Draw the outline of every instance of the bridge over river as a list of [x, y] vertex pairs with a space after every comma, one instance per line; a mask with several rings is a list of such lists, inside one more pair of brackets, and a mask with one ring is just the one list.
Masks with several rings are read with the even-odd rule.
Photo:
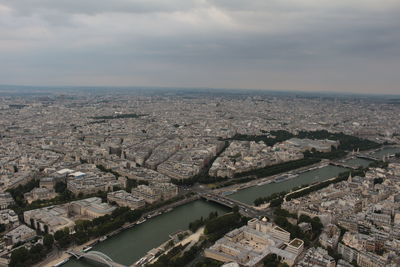
[[70, 250], [66, 252], [73, 256], [77, 259], [84, 258], [103, 264], [104, 264], [110, 267], [127, 267], [112, 260], [110, 257], [103, 253], [98, 251], [94, 251], [84, 252]]
[[267, 215], [265, 211], [256, 210], [253, 206], [249, 205], [239, 201], [232, 199], [226, 197], [221, 195], [209, 192], [207, 193], [199, 193], [200, 196], [208, 201], [211, 201], [227, 207], [232, 208], [235, 206], [239, 206], [239, 212], [243, 215], [249, 217], [254, 217], [265, 216]]
[[330, 164], [331, 165], [345, 168], [349, 169], [353, 169], [354, 170], [358, 168], [358, 167], [350, 165], [344, 163], [331, 161]]

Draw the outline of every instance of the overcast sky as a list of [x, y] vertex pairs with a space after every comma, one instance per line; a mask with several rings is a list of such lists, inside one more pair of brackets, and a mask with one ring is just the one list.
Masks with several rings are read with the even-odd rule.
[[284, 90], [340, 91], [366, 93], [400, 93], [400, 0], [141, 0], [0, 0], [0, 84], [43, 85], [88, 85], [252, 88]]

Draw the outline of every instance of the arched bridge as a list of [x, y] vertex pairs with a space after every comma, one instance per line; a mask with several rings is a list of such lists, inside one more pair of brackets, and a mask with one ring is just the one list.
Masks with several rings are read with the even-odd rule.
[[70, 250], [66, 252], [78, 259], [83, 258], [85, 258], [96, 262], [101, 263], [110, 267], [127, 267], [124, 265], [120, 264], [113, 261], [110, 257], [103, 253], [98, 251], [80, 252]]

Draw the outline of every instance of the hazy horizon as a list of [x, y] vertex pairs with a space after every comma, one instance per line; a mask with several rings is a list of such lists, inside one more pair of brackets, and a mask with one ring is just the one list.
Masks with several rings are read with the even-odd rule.
[[282, 94], [289, 95], [296, 94], [329, 96], [353, 96], [390, 97], [395, 97], [400, 96], [400, 93], [374, 93], [352, 92], [328, 91], [297, 90], [288, 90], [284, 89], [280, 90], [255, 88], [223, 88], [201, 87], [173, 87], [151, 86], [104, 86], [106, 85], [98, 86], [92, 86], [88, 85], [84, 86], [72, 86], [66, 85], [62, 86], [52, 85], [14, 85], [0, 84], [0, 93], [7, 88], [14, 90], [18, 90], [29, 89], [36, 90], [39, 92], [57, 90], [99, 90], [110, 89], [126, 91], [128, 90], [137, 91], [148, 90], [168, 92], [179, 91], [177, 92], [194, 91], [203, 93], [208, 92], [212, 92], [235, 93], [233, 92], [241, 93], [250, 92], [248, 93], [272, 94]]
[[156, 0], [117, 0], [113, 1], [101, 0], [68, 1], [30, 0], [8, 1], [0, 0], [0, 62], [0, 84], [22, 86], [74, 86], [216, 88], [328, 93], [387, 94], [400, 94], [400, 15], [400, 2], [393, 0], [374, 1], [370, 0], [329, 1], [325, 0], [279, 0], [252, 0], [243, 2], [234, 0], [173, 0], [168, 2]]

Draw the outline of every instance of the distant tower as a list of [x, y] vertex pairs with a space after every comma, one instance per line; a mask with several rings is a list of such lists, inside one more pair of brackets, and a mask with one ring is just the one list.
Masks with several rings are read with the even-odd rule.
[[347, 181], [350, 182], [352, 182], [352, 176], [350, 171], [350, 173]]

